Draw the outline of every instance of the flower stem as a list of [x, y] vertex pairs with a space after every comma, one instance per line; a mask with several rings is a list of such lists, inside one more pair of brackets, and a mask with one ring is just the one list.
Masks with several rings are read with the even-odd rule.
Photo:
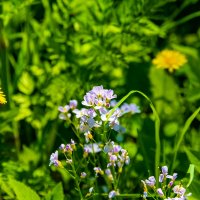
[[[120, 194], [118, 195], [117, 196], [117, 197], [121, 197], [132, 198], [136, 198], [137, 199], [141, 197], [141, 194]], [[106, 193], [93, 193], [93, 196], [108, 196], [108, 194]]]
[[80, 200], [83, 200], [84, 199], [80, 188], [79, 181], [78, 182], [79, 177], [77, 175], [76, 170], [74, 165], [74, 161], [73, 160], [71, 165], [72, 167], [72, 171], [74, 175], [74, 180], [79, 194], [80, 198]]

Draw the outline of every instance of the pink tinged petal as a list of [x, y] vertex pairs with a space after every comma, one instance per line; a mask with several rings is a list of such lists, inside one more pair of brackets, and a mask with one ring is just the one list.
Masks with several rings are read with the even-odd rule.
[[58, 158], [58, 151], [56, 151], [56, 152], [51, 154], [50, 158], [50, 162], [49, 166], [53, 164], [54, 166], [58, 166], [59, 165]]
[[170, 181], [168, 185], [169, 185], [170, 188], [173, 184], [174, 182], [174, 181]]
[[146, 178], [145, 183], [151, 187], [153, 187], [155, 185], [156, 181], [154, 176], [150, 176], [147, 181], [147, 179]]
[[66, 120], [67, 117], [66, 116], [64, 113], [60, 113], [59, 115], [59, 119], [64, 120]]
[[71, 144], [67, 144], [65, 148], [67, 150], [65, 151], [72, 152], [73, 150], [71, 146]]
[[100, 115], [104, 115], [108, 113], [107, 109], [103, 107], [100, 107], [99, 109]]
[[105, 172], [107, 176], [111, 175], [112, 174], [110, 169], [106, 169]]
[[96, 117], [97, 115], [95, 111], [93, 110], [95, 109], [91, 109], [87, 110], [87, 116], [88, 116], [92, 118]]
[[120, 129], [120, 125], [116, 124], [115, 123], [112, 127], [114, 130], [118, 132]]
[[95, 94], [98, 95], [102, 95], [102, 94], [104, 90], [102, 85], [100, 86], [94, 86], [90, 92]]
[[83, 178], [84, 178], [88, 175], [84, 172], [81, 172], [81, 173], [80, 177]]
[[117, 160], [117, 156], [115, 155], [111, 155], [109, 159], [110, 159], [110, 162], [115, 162]]
[[162, 183], [164, 178], [164, 175], [162, 174], [160, 174], [159, 178], [159, 182]]
[[61, 144], [59, 148], [60, 150], [64, 150], [65, 149], [65, 145], [63, 144]]
[[93, 143], [93, 144], [84, 145], [84, 151], [88, 153], [97, 153], [101, 151], [102, 150], [97, 143]]
[[177, 178], [178, 174], [176, 173], [174, 173], [173, 176], [173, 180], [175, 180]]
[[175, 193], [181, 196], [183, 196], [185, 194], [186, 190], [186, 189], [179, 185], [176, 185], [176, 187], [175, 185], [173, 189], [174, 193]]
[[109, 196], [108, 194], [109, 199], [114, 198], [117, 194], [117, 192], [113, 190], [110, 192], [109, 191]]
[[77, 114], [76, 115], [76, 118], [80, 118], [82, 116], [82, 112], [80, 110], [76, 109], [72, 111], [74, 112], [73, 113]]
[[94, 127], [95, 123], [95, 120], [93, 118], [89, 118], [87, 122], [90, 128]]
[[130, 104], [130, 112], [135, 113], [140, 113], [141, 112], [139, 108], [140, 107], [135, 104]]
[[167, 175], [166, 178], [168, 178], [174, 181], [177, 177], [178, 175], [179, 174], [175, 173], [171, 176], [172, 175]]
[[168, 167], [167, 166], [163, 166], [162, 169], [162, 173], [165, 175], [169, 174], [168, 173]]
[[84, 97], [84, 101], [82, 101], [82, 104], [86, 106], [93, 106], [94, 104], [94, 97], [95, 99], [94, 95], [93, 95], [89, 93], [87, 93]]
[[71, 109], [75, 109], [76, 108], [78, 103], [77, 100], [70, 100], [69, 105], [69, 106]]
[[143, 193], [143, 198], [145, 199], [147, 196], [147, 192], [145, 190]]
[[121, 149], [121, 146], [117, 145], [114, 145], [112, 151], [114, 153], [119, 153], [117, 152], [121, 151], [122, 147]]
[[123, 114], [124, 114], [130, 111], [130, 108], [128, 104], [126, 103], [124, 103], [120, 108]]
[[117, 104], [117, 101], [115, 100], [113, 100], [110, 102], [110, 106], [113, 107]]
[[158, 187], [157, 192], [160, 197], [163, 197], [164, 195], [164, 194], [161, 188], [159, 188]]
[[65, 113], [69, 111], [70, 107], [67, 105], [63, 107], [61, 106], [59, 106], [58, 109], [60, 112]]
[[117, 96], [118, 95], [114, 94], [114, 91], [110, 89], [109, 90], [105, 90], [105, 93], [104, 94], [106, 99], [110, 100], [116, 98]]

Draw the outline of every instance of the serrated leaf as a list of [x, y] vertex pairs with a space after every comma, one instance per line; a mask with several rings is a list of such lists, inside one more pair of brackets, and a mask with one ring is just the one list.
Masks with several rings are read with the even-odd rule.
[[11, 178], [9, 180], [9, 184], [10, 186], [13, 190], [16, 195], [17, 200], [40, 200], [40, 198], [35, 191], [31, 189], [31, 188], [27, 186], [23, 183], [18, 181]]

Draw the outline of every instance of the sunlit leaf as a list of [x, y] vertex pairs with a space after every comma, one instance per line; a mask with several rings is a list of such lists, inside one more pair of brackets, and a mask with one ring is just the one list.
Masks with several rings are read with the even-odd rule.
[[9, 180], [9, 184], [14, 191], [16, 195], [16, 198], [19, 200], [28, 200], [26, 199], [33, 200], [40, 200], [40, 198], [34, 190], [33, 190], [29, 187], [23, 183], [18, 181], [11, 178]]

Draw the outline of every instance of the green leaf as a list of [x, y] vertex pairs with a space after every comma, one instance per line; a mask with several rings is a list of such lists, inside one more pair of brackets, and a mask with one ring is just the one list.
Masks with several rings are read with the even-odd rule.
[[21, 163], [28, 165], [29, 163], [33, 163], [31, 164], [36, 165], [38, 163], [40, 156], [40, 154], [32, 148], [29, 148], [24, 145], [23, 146], [23, 150], [19, 155], [19, 159]]
[[27, 72], [23, 72], [23, 73], [19, 80], [18, 85], [19, 90], [23, 93], [29, 95], [33, 92], [35, 85], [34, 81], [31, 75]]
[[14, 195], [15, 196], [13, 192], [9, 186], [7, 180], [4, 180], [6, 179], [2, 177], [4, 176], [0, 175], [0, 185], [1, 191], [5, 192], [10, 198], [14, 199]]
[[194, 48], [186, 46], [176, 45], [178, 44], [172, 44], [172, 47], [176, 50], [181, 52], [187, 55], [191, 56], [196, 59], [200, 58], [199, 57], [198, 50]]
[[200, 157], [198, 156], [198, 152], [196, 156], [194, 151], [192, 152], [187, 148], [185, 147], [184, 149], [190, 162], [194, 164], [195, 165], [195, 169], [200, 173]]
[[200, 189], [200, 185], [198, 177], [197, 178], [196, 177], [190, 186], [189, 191], [190, 192], [192, 193], [192, 196], [191, 196], [187, 199], [192, 200], [199, 200], [200, 192], [199, 187]]
[[193, 102], [198, 101], [200, 98], [200, 85], [196, 85], [196, 87], [195, 88], [191, 88], [190, 90], [190, 87], [187, 91], [187, 97], [188, 101]]
[[193, 114], [189, 117], [185, 123], [179, 138], [178, 139], [178, 140], [174, 149], [174, 154], [172, 166], [172, 171], [174, 168], [174, 166], [177, 155], [177, 153], [180, 147], [181, 143], [183, 139], [191, 124], [200, 111], [200, 106], [199, 108], [195, 110]]
[[188, 188], [192, 182], [194, 178], [194, 166], [195, 168], [194, 164], [190, 164], [189, 168], [187, 172], [188, 173], [190, 174], [190, 178], [188, 183], [187, 186]]
[[26, 118], [32, 114], [32, 111], [28, 108], [26, 108], [20, 107], [18, 115], [15, 117], [15, 121], [19, 121]]
[[45, 199], [46, 200], [64, 200], [64, 196], [62, 184], [60, 183], [59, 182], [47, 196]]
[[[155, 105], [158, 112], [162, 117], [166, 117], [174, 121], [173, 116], [177, 116], [182, 111], [181, 104], [181, 100], [178, 93], [179, 89], [176, 83], [173, 78], [174, 77], [170, 75], [165, 71], [161, 69], [157, 69], [154, 65], [150, 70], [149, 76], [151, 84], [151, 89], [153, 97], [154, 100], [155, 98]], [[176, 101], [173, 100], [176, 99]]]
[[40, 200], [40, 198], [35, 191], [34, 191], [29, 187], [27, 186], [23, 183], [18, 181], [11, 178], [9, 180], [9, 184], [10, 186], [13, 190], [16, 195], [17, 200]]
[[169, 137], [174, 136], [178, 131], [178, 127], [179, 129], [178, 124], [179, 123], [174, 122], [171, 122], [167, 123], [164, 127], [164, 131], [165, 135]]

